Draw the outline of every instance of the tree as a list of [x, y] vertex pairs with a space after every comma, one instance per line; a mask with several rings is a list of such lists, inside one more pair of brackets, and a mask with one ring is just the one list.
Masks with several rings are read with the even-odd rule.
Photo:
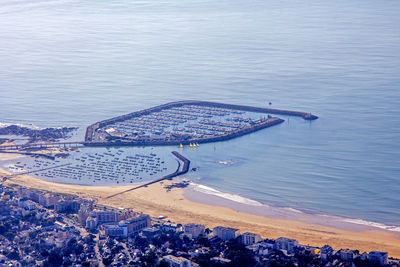
[[196, 241], [196, 243], [205, 247], [210, 247], [210, 243], [209, 239], [203, 236], [199, 236]]
[[163, 259], [155, 266], [160, 267], [169, 267], [170, 266], [168, 262]]
[[110, 257], [106, 257], [102, 259], [103, 264], [107, 266], [111, 264], [113, 261], [113, 257], [109, 256]]
[[9, 232], [6, 232], [4, 235], [11, 243], [15, 237], [15, 233], [11, 232], [7, 231]]
[[238, 243], [236, 240], [232, 240], [227, 243], [227, 249], [225, 252], [225, 257], [231, 260], [233, 266], [255, 266], [256, 262], [254, 258], [253, 253], [249, 250], [243, 245]]
[[10, 252], [7, 256], [9, 259], [14, 260], [20, 260], [20, 257], [18, 252], [14, 250], [15, 251]]
[[61, 266], [63, 262], [63, 258], [58, 251], [54, 250], [50, 252], [47, 262], [48, 262], [49, 266], [54, 267], [52, 266], [57, 267]]
[[145, 254], [142, 258], [142, 260], [145, 264], [145, 266], [155, 266], [157, 259], [157, 258], [156, 254], [152, 251], [148, 252], [150, 253]]
[[137, 236], [134, 241], [134, 245], [140, 249], [142, 250], [148, 246], [149, 244], [146, 238], [143, 238], [139, 236]]

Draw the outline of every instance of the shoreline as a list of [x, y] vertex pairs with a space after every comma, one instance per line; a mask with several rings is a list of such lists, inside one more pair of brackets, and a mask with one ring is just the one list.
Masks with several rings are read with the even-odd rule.
[[189, 188], [185, 188], [184, 196], [189, 200], [213, 206], [226, 207], [239, 212], [243, 212], [265, 217], [289, 220], [298, 220], [309, 223], [341, 229], [343, 230], [358, 231], [379, 229], [400, 234], [400, 226], [394, 225], [388, 225], [381, 223], [355, 218], [347, 217], [314, 211], [306, 211], [293, 208], [276, 206], [263, 203], [238, 195], [219, 191], [210, 187], [190, 182]]
[[[273, 214], [271, 207], [264, 205], [270, 209], [270, 213], [264, 211], [249, 210], [247, 205], [241, 205], [236, 202], [227, 203], [234, 206], [225, 206], [208, 195], [199, 198], [200, 202], [196, 200], [190, 187], [185, 189], [175, 188], [168, 192], [164, 187], [173, 181], [165, 181], [122, 194], [110, 199], [106, 197], [128, 189], [132, 186], [83, 186], [48, 182], [28, 175], [22, 175], [11, 179], [4, 184], [9, 185], [15, 184], [56, 193], [72, 194], [82, 198], [94, 198], [99, 204], [117, 207], [131, 208], [137, 211], [143, 212], [155, 217], [162, 215], [177, 223], [200, 223], [212, 228], [219, 225], [238, 228], [243, 232], [247, 231], [257, 233], [266, 238], [271, 238], [275, 239], [282, 236], [297, 239], [301, 244], [319, 246], [328, 244], [335, 249], [345, 248], [356, 249], [363, 251], [379, 250], [389, 252], [390, 257], [400, 257], [400, 233], [393, 232], [374, 227], [360, 226], [349, 228], [338, 225], [336, 221], [330, 226], [305, 218], [301, 213], [297, 219], [283, 214]], [[2, 169], [0, 169], [1, 174], [8, 173]], [[205, 201], [212, 202], [208, 205]]]

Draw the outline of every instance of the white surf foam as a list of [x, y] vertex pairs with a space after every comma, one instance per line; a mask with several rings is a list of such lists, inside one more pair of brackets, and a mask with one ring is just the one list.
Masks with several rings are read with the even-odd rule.
[[195, 191], [200, 192], [202, 193], [216, 196], [236, 202], [249, 205], [258, 206], [262, 206], [263, 204], [257, 201], [243, 197], [239, 195], [227, 193], [225, 193], [210, 187], [198, 184], [191, 182], [190, 184]]
[[305, 213], [301, 211], [293, 208], [288, 207], [284, 208], [284, 209], [290, 212], [301, 214], [303, 214]]
[[347, 219], [343, 219], [343, 221], [350, 223], [361, 225], [363, 225], [378, 228], [390, 231], [396, 232], [400, 232], [400, 226], [394, 226], [382, 224], [383, 223], [372, 222], [360, 219], [355, 219], [345, 218]]
[[[263, 204], [257, 201], [247, 198], [235, 194], [225, 193], [213, 188], [203, 185], [198, 184], [191, 182], [190, 184], [193, 189], [194, 190], [201, 193], [217, 196], [226, 199], [239, 203], [256, 206], [263, 206], [270, 207], [266, 204]], [[339, 216], [324, 214], [316, 214], [312, 216], [323, 217], [327, 217], [332, 220], [341, 221], [347, 223], [360, 225], [377, 228], [389, 231], [396, 232], [400, 232], [400, 226], [387, 225], [380, 223], [363, 220], [362, 219], [344, 218]], [[284, 210], [293, 214], [302, 214], [304, 215], [308, 214], [296, 209], [288, 207], [280, 208], [281, 212]]]

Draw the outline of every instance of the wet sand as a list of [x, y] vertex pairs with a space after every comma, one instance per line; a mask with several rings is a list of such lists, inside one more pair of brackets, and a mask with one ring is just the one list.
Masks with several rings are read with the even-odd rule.
[[[132, 186], [112, 186], [108, 187], [92, 186], [80, 186], [47, 182], [27, 175], [20, 175], [6, 182], [7, 185], [16, 184], [54, 192], [70, 194], [85, 198], [89, 197], [97, 200], [99, 204], [128, 208], [143, 212], [153, 216], [165, 216], [172, 221], [182, 224], [192, 222], [201, 223], [210, 228], [220, 225], [238, 228], [243, 232], [248, 231], [261, 234], [265, 238], [277, 238], [281, 236], [298, 239], [301, 244], [320, 246], [327, 244], [331, 245], [334, 249], [344, 248], [357, 249], [361, 252], [375, 250], [388, 251], [390, 257], [400, 257], [400, 233], [369, 227], [356, 226], [352, 228], [345, 225], [328, 226], [312, 221], [308, 218], [300, 215], [294, 219], [287, 219], [271, 214], [258, 214], [254, 211], [246, 212], [247, 206], [240, 206], [240, 204], [234, 204], [234, 209], [219, 200], [203, 195], [203, 202], [212, 201], [213, 205], [193, 201], [195, 197], [189, 189], [174, 188], [169, 192], [163, 187], [171, 182], [158, 183], [108, 199], [106, 197], [130, 188]], [[4, 160], [4, 154], [0, 154], [0, 160]], [[6, 174], [5, 170], [0, 170], [0, 174]]]

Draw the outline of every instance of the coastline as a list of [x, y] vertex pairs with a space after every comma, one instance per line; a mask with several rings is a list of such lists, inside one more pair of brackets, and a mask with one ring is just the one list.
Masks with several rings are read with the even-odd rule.
[[[305, 218], [300, 212], [297, 218], [293, 217], [290, 210], [290, 217], [286, 214], [274, 214], [274, 209], [265, 209], [261, 213], [255, 209], [248, 209], [248, 205], [233, 202], [228, 205], [215, 198], [198, 195], [197, 200], [190, 187], [185, 189], [175, 188], [168, 192], [164, 186], [173, 182], [165, 181], [132, 191], [107, 199], [111, 195], [128, 189], [132, 186], [112, 186], [108, 187], [94, 186], [82, 186], [49, 182], [27, 175], [20, 175], [9, 180], [4, 184], [9, 185], [15, 184], [50, 191], [56, 193], [70, 194], [85, 198], [93, 198], [100, 204], [118, 207], [131, 208], [148, 214], [155, 217], [162, 215], [175, 222], [184, 224], [193, 222], [205, 224], [209, 229], [219, 225], [238, 228], [243, 232], [247, 231], [261, 234], [265, 238], [277, 238], [283, 236], [296, 239], [302, 244], [320, 246], [327, 244], [331, 245], [334, 249], [347, 248], [363, 251], [379, 250], [389, 252], [390, 257], [400, 257], [400, 233], [385, 230], [371, 227], [356, 225], [352, 228], [347, 225], [340, 225], [335, 222], [331, 225], [323, 225], [319, 222]], [[0, 169], [0, 174], [7, 174], [4, 170]], [[4, 154], [0, 154], [0, 159], [4, 159]], [[207, 201], [212, 203], [204, 203]]]

